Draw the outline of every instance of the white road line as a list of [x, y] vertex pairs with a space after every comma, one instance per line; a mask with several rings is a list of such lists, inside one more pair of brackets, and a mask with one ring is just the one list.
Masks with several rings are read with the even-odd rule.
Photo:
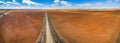
[[46, 10], [45, 18], [46, 30], [46, 43], [55, 43], [55, 42], [50, 29], [50, 24], [49, 23], [47, 11]]

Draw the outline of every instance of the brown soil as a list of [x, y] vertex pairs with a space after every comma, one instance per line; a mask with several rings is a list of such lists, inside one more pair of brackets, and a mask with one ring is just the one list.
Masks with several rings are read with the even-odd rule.
[[34, 43], [37, 39], [41, 31], [43, 19], [43, 16], [44, 12], [42, 11], [37, 12], [39, 11], [29, 11], [25, 10], [27, 11], [19, 10], [14, 10], [16, 11], [12, 10], [14, 11], [5, 16], [1, 18], [0, 19], [0, 34], [1, 32], [0, 37], [0, 43]]
[[[116, 43], [118, 37], [120, 25], [120, 12], [118, 11], [103, 11], [99, 12], [85, 11], [71, 11], [63, 10], [65, 11], [59, 10], [49, 10], [48, 13], [50, 18], [54, 24], [55, 28], [59, 33], [64, 40], [68, 43]], [[43, 16], [45, 12], [41, 10], [12, 10], [14, 11], [5, 16], [1, 18], [0, 19], [0, 43], [34, 43], [37, 39], [40, 34], [43, 22]]]
[[[119, 32], [120, 20], [119, 22], [120, 18], [119, 18], [120, 16], [120, 11], [119, 13], [117, 12], [116, 11], [108, 12], [110, 11], [106, 12], [108, 11], [102, 12], [88, 12], [90, 11], [84, 12], [79, 12], [77, 13], [66, 11], [61, 12], [63, 11], [49, 11], [49, 13], [48, 13], [52, 20], [52, 21], [54, 24], [57, 30], [61, 35], [64, 39], [65, 41], [66, 39], [67, 43], [116, 43]], [[117, 17], [115, 14], [117, 13]]]

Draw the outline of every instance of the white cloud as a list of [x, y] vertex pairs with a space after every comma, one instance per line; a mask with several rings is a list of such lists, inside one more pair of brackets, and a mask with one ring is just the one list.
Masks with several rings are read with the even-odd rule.
[[85, 6], [82, 4], [78, 4], [75, 6]]
[[17, 2], [11, 2], [7, 1], [6, 3], [5, 1], [5, 5], [10, 6], [15, 6], [13, 5], [17, 6], [20, 6], [21, 4]]
[[66, 1], [60, 1], [61, 4], [65, 6], [69, 6], [68, 7], [72, 5], [68, 2]]
[[72, 4], [67, 1], [63, 0], [62, 1], [60, 0], [54, 0], [54, 2], [53, 0], [54, 4], [51, 4], [56, 6], [60, 5], [67, 6], [68, 7], [72, 5]]
[[75, 6], [93, 6], [93, 4], [87, 3], [83, 4], [78, 4]]
[[30, 6], [40, 6], [44, 4], [37, 3], [30, 0], [22, 0], [22, 3], [25, 3], [23, 4], [21, 4], [16, 1], [17, 0], [12, 0], [12, 3], [11, 1], [3, 2], [3, 0], [0, 0], [0, 3], [2, 3], [6, 6], [21, 6], [25, 4], [29, 5]]
[[13, 2], [9, 2], [9, 1], [5, 3], [6, 5], [7, 6], [11, 6], [9, 5]]
[[60, 4], [56, 3], [54, 4], [53, 4], [50, 6], [56, 7]]
[[97, 3], [95, 4], [97, 5], [102, 5], [104, 3], [99, 3], [101, 2]]
[[1, 3], [5, 4], [5, 2], [1, 1], [0, 2]]
[[29, 5], [42, 5], [44, 4], [37, 3], [30, 0], [22, 0], [22, 3], [25, 3]]
[[16, 0], [13, 0], [11, 1], [16, 2]]
[[[21, 8], [22, 9], [22, 8], [33, 8], [34, 7], [34, 10], [35, 8], [39, 8], [41, 6], [42, 8], [43, 4], [37, 3], [30, 0], [22, 0], [22, 4], [18, 3], [16, 0], [12, 0], [12, 2], [11, 1], [6, 1], [5, 3], [4, 1], [1, 0], [0, 3], [2, 3], [2, 5], [0, 5], [0, 6], [3, 6], [4, 9], [6, 7], [6, 9], [8, 8], [8, 9], [11, 9], [12, 8], [13, 9]], [[26, 5], [25, 5], [26, 4]], [[42, 5], [42, 6], [41, 5]], [[1, 8], [0, 9], [1, 9]]]
[[54, 3], [60, 2], [60, 0], [54, 0]]
[[12, 2], [7, 1], [6, 4], [11, 4]]
[[83, 4], [86, 6], [92, 6], [94, 4], [85, 3], [87, 4]]
[[14, 2], [11, 4], [16, 4], [20, 5], [20, 3]]
[[[13, 2], [7, 1], [8, 2], [3, 2], [3, 0], [1, 0], [0, 3], [4, 4], [4, 6], [16, 6], [14, 5], [19, 6], [21, 4], [15, 1], [17, 0], [13, 0]], [[1, 6], [2, 6], [2, 5], [1, 4]]]

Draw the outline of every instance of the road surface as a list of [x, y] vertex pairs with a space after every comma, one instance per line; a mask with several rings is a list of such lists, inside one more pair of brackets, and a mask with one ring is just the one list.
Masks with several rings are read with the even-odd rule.
[[40, 36], [36, 43], [65, 43], [65, 41], [60, 37], [58, 33], [55, 29], [51, 21], [50, 20], [49, 16], [48, 15], [47, 11], [46, 10], [44, 17], [45, 15], [44, 19], [43, 28]]

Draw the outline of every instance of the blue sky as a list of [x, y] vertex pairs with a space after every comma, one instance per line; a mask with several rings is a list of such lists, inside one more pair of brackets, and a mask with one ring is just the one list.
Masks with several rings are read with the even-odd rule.
[[70, 9], [68, 8], [72, 9], [79, 8], [92, 9], [102, 9], [106, 8], [111, 9], [116, 9], [120, 8], [120, 0], [0, 0], [0, 9]]

